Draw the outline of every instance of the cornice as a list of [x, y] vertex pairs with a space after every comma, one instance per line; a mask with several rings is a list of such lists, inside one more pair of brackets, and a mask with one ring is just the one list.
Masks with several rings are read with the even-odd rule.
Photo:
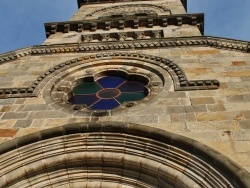
[[163, 48], [187, 47], [189, 46], [193, 47], [197, 46], [206, 46], [221, 49], [237, 51], [248, 53], [250, 52], [250, 42], [248, 41], [237, 40], [218, 37], [208, 36], [196, 36], [192, 37], [179, 37], [171, 38], [151, 39], [147, 39], [128, 41], [97, 42], [93, 43], [90, 42], [74, 43], [46, 45], [38, 45], [20, 49], [15, 51], [8, 52], [0, 55], [0, 64], [14, 60], [29, 55], [45, 55], [61, 53], [71, 53], [90, 52], [116, 50], [132, 49]]
[[169, 48], [195, 46], [206, 46], [221, 49], [238, 51], [246, 53], [250, 53], [250, 42], [238, 40], [207, 36], [197, 36], [193, 37], [176, 37], [172, 38], [150, 39], [146, 39], [130, 41], [116, 41], [108, 42], [110, 41], [103, 42], [72, 44], [48, 45], [34, 46], [31, 51], [31, 55], [42, 54], [64, 53], [89, 52], [116, 50], [132, 49], [163, 48]]
[[0, 64], [4, 62], [6, 62], [18, 59], [18, 58], [26, 56], [31, 54], [31, 49], [33, 48], [32, 46], [30, 47], [24, 48], [13, 51], [8, 52], [1, 54], [0, 55]]
[[[109, 3], [118, 3], [127, 2], [125, 3], [130, 2], [134, 2], [139, 1], [137, 2], [146, 1], [153, 1], [151, 0], [77, 0], [78, 2], [78, 8], [79, 8], [84, 5], [93, 4], [102, 4], [106, 3], [104, 4]], [[181, 0], [184, 1], [186, 0]]]
[[[70, 44], [50, 45], [42, 45], [25, 48], [7, 53], [0, 55], [0, 64], [15, 60], [21, 57], [29, 55], [41, 55], [62, 54], [73, 53], [92, 52], [94, 53], [99, 52], [120, 51], [128, 50], [164, 48], [193, 47], [205, 46], [210, 47], [221, 49], [237, 51], [245, 53], [250, 53], [250, 42], [223, 38], [206, 36], [198, 36], [196, 37], [165, 38], [157, 39], [127, 41], [107, 42], [87, 43], [89, 42], [77, 44], [75, 43]], [[34, 88], [39, 81], [38, 79], [34, 84], [28, 88], [6, 88], [0, 89], [1, 98], [18, 97], [33, 97], [37, 96], [37, 93], [34, 93]], [[211, 85], [219, 85], [219, 83], [215, 83], [208, 81], [200, 82], [199, 80], [193, 81], [180, 82], [180, 86], [182, 90], [198, 89], [194, 87], [202, 86]], [[44, 74], [50, 74], [50, 70]]]
[[85, 21], [77, 21], [57, 22], [45, 23], [45, 29], [47, 38], [48, 37], [58, 32], [65, 33], [72, 31], [78, 32], [80, 33], [84, 31], [91, 32], [95, 33], [96, 30], [103, 30], [107, 31], [111, 29], [123, 30], [126, 28], [130, 28], [137, 29], [142, 27], [147, 28], [152, 28], [156, 26], [165, 27], [169, 25], [173, 25], [180, 26], [184, 24], [193, 25], [197, 25], [203, 35], [204, 31], [204, 13], [199, 13], [197, 14], [183, 14], [164, 16], [157, 16], [137, 17], [109, 19]]

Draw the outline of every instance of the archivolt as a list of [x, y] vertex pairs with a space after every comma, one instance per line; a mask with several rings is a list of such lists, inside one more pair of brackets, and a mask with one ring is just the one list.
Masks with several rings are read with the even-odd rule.
[[182, 188], [186, 187], [227, 188], [245, 188], [250, 187], [249, 182], [250, 176], [247, 172], [231, 162], [230, 160], [202, 144], [184, 137], [153, 128], [133, 124], [125, 123], [105, 122], [107, 123], [84, 123], [72, 124], [46, 130], [29, 135], [9, 142], [0, 146], [0, 164], [1, 168], [0, 187], [55, 187], [62, 186], [66, 187], [111, 188], [119, 187], [134, 188], [154, 188], [152, 187], [167, 188], [175, 187]]
[[152, 11], [156, 13], [167, 12], [169, 12], [169, 16], [171, 13], [171, 11], [163, 6], [150, 4], [127, 4], [125, 5], [118, 5], [104, 8], [98, 9], [88, 14], [87, 16], [93, 16], [97, 15], [99, 16], [103, 15], [107, 15], [107, 13], [114, 13], [112, 14], [122, 13], [126, 12], [133, 11], [137, 12], [141, 10], [145, 10]]

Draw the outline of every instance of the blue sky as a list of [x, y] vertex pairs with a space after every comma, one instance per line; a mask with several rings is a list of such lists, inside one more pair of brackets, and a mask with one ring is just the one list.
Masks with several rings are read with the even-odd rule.
[[[62, 21], [66, 21], [72, 16], [77, 9], [77, 0], [0, 0], [0, 53], [2, 53], [21, 48], [33, 45], [40, 45], [45, 39], [44, 22]], [[219, 36], [221, 37], [238, 39], [250, 41], [250, 20], [249, 22], [250, 13], [249, 9], [250, 5], [250, 0], [188, 0], [188, 13], [198, 13], [202, 12], [205, 13], [205, 35]]]

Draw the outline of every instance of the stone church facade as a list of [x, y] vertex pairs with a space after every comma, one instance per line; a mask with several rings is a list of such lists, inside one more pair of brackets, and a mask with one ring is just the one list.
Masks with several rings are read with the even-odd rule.
[[47, 38], [42, 45], [25, 48], [0, 55], [0, 187], [51, 187], [126, 188], [139, 187], [144, 188], [159, 187], [163, 188], [210, 187], [250, 188], [250, 42], [208, 36], [204, 36], [204, 14], [186, 14], [187, 0], [159, 0], [153, 1], [119, 0], [78, 0], [79, 9], [69, 21], [46, 23], [45, 28]]

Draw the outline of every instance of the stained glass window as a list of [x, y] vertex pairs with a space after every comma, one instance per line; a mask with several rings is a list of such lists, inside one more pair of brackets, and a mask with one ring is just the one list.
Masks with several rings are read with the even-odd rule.
[[127, 80], [124, 78], [116, 76], [106, 76], [101, 78], [96, 81], [90, 82], [85, 82], [76, 86], [72, 92], [72, 96], [69, 100], [70, 103], [75, 104], [83, 104], [87, 105], [90, 109], [97, 110], [105, 110], [112, 109], [119, 106], [121, 104], [126, 101], [134, 101], [142, 99], [148, 95], [148, 91], [145, 87], [146, 84], [144, 82], [133, 80]]

